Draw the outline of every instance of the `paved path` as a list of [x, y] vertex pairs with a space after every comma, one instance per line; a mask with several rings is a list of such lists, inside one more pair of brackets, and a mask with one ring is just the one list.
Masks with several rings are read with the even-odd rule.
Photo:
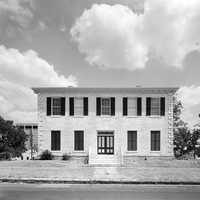
[[0, 184], [0, 200], [17, 200], [15, 199], [24, 200], [42, 200], [46, 199], [51, 200], [68, 200], [66, 199], [75, 200], [79, 199], [86, 200], [101, 200], [99, 199], [108, 200], [106, 199], [113, 200], [134, 200], [132, 199], [141, 200], [174, 200], [199, 200], [200, 194], [200, 186], [173, 186], [169, 185], [167, 186], [161, 185], [157, 186], [147, 185], [57, 185], [45, 185], [23, 184], [19, 185], [15, 184]]

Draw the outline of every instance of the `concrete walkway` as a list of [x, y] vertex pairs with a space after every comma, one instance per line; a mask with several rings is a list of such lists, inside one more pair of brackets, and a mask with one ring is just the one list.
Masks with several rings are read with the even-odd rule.
[[152, 163], [145, 162], [145, 165], [141, 163], [141, 165], [138, 164], [134, 166], [124, 167], [107, 166], [101, 167], [93, 167], [86, 165], [81, 166], [67, 161], [52, 161], [0, 161], [0, 182], [15, 182], [19, 181], [24, 182], [32, 182], [67, 183], [119, 183], [149, 183], [178, 184], [200, 184], [200, 161], [176, 161], [162, 162], [162, 165], [158, 167], [159, 163], [152, 165]]

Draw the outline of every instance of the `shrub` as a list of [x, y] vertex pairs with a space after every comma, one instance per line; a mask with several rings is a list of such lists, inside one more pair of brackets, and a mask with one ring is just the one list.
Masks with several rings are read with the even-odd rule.
[[62, 160], [68, 160], [72, 157], [71, 156], [65, 153], [64, 155], [63, 153]]
[[0, 154], [0, 160], [10, 160], [11, 158], [11, 153], [7, 152], [3, 152], [1, 153]]
[[54, 157], [52, 153], [48, 150], [46, 150], [42, 152], [40, 156], [40, 160], [52, 160]]

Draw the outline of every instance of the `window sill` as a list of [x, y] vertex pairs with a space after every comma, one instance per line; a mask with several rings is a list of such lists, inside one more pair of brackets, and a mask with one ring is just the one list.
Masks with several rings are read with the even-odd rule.
[[154, 118], [164, 118], [166, 116], [154, 115], [150, 115], [152, 116], [147, 116], [145, 117]]
[[129, 118], [138, 118], [143, 116], [130, 116], [126, 115], [128, 116], [124, 116], [122, 117]]
[[80, 116], [76, 115], [78, 116], [72, 115], [74, 116], [70, 116], [68, 117], [77, 118], [83, 118], [88, 116]]
[[159, 150], [157, 151], [150, 151], [150, 153], [160, 153], [162, 151]]
[[138, 153], [138, 150], [134, 151], [127, 151], [126, 150], [125, 155], [132, 155]]
[[64, 115], [50, 115], [52, 116], [48, 116], [46, 117], [53, 118], [61, 118], [66, 116]]

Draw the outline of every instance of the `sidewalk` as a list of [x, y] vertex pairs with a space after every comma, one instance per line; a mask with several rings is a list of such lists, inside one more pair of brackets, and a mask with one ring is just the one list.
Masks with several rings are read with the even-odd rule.
[[142, 163], [140, 167], [137, 163], [137, 165], [129, 167], [117, 167], [111, 166], [97, 167], [85, 165], [81, 166], [67, 161], [27, 161], [0, 161], [0, 182], [21, 182], [32, 183], [36, 182], [41, 183], [129, 183], [142, 184], [140, 183], [149, 184], [200, 184], [200, 161], [172, 161], [167, 163], [163, 162], [161, 166], [152, 166], [152, 163], [148, 164], [146, 161], [144, 166]]

